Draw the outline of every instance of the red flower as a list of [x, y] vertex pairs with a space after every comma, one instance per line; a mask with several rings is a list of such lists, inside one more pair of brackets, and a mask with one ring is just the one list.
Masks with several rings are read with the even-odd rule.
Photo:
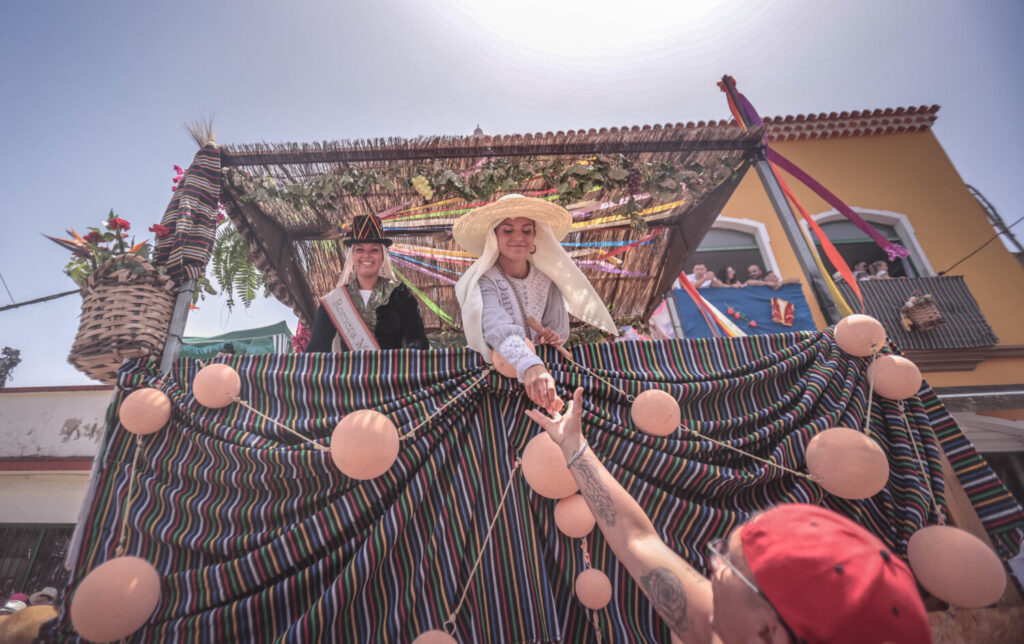
[[171, 230], [167, 227], [159, 224], [153, 224], [149, 229], [149, 231], [155, 233], [156, 237], [159, 238], [165, 237], [171, 234]]
[[87, 242], [92, 243], [99, 243], [101, 240], [101, 234], [97, 231], [91, 231], [82, 238]]
[[740, 320], [741, 316], [740, 312], [735, 312], [734, 314], [734, 318], [738, 320], [739, 318]]
[[727, 312], [729, 315], [733, 315], [735, 312], [733, 308], [731, 307], [730, 306], [727, 310]]
[[752, 328], [756, 328], [758, 326], [756, 321], [753, 320], [749, 323]]
[[107, 221], [107, 227], [113, 230], [124, 230], [126, 231], [130, 229], [130, 222], [123, 219], [116, 217], [114, 217]]

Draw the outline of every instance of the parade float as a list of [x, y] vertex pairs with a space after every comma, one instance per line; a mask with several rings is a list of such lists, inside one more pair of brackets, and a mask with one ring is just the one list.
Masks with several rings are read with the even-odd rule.
[[[59, 617], [40, 632], [44, 640], [249, 641], [440, 642], [668, 641], [669, 631], [608, 549], [552, 442], [523, 413], [530, 404], [518, 383], [457, 342], [459, 313], [451, 285], [474, 258], [456, 247], [449, 232], [457, 216], [510, 192], [556, 200], [571, 211], [574, 224], [564, 243], [619, 323], [640, 325], [651, 316], [745, 172], [766, 157], [758, 127], [692, 123], [508, 136], [472, 136], [285, 145], [219, 145], [207, 139], [180, 181], [163, 219], [151, 262], [137, 270], [113, 262], [109, 281], [157, 280], [178, 302], [151, 326], [163, 327], [168, 343], [133, 355], [109, 346], [117, 385], [76, 537]], [[1001, 563], [1017, 554], [1024, 531], [1024, 512], [964, 436], [921, 375], [870, 317], [852, 316], [824, 330], [746, 336], [701, 298], [694, 302], [720, 332], [707, 339], [614, 342], [580, 331], [566, 351], [538, 348], [564, 399], [578, 385], [585, 389], [584, 427], [594, 452], [647, 512], [664, 540], [698, 570], [708, 571], [705, 546], [760, 509], [787, 502], [818, 503], [856, 520], [909, 562], [937, 614], [932, 627], [952, 629], [952, 610], [988, 607], [1012, 592]], [[420, 299], [425, 321], [439, 339], [436, 349], [326, 354], [220, 355], [207, 360], [175, 358], [189, 303], [224, 225], [244, 240], [271, 293], [309, 324], [319, 296], [333, 288], [343, 261], [341, 239], [353, 217], [370, 213], [383, 220], [396, 273]], [[89, 307], [117, 306], [117, 294]], [[231, 223], [218, 224], [219, 205]]]

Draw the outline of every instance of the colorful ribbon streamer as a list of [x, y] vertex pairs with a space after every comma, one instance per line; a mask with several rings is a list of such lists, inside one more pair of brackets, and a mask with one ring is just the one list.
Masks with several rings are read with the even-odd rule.
[[407, 279], [398, 269], [393, 266], [392, 269], [396, 275], [418, 298], [426, 304], [428, 308], [436, 314], [443, 320], [449, 324], [453, 324], [453, 318], [444, 311], [441, 307], [428, 297]]
[[[834, 194], [800, 168], [770, 147], [766, 135], [762, 139], [767, 158], [806, 185], [821, 198], [835, 208], [867, 235], [880, 247], [885, 251], [892, 262], [897, 258], [909, 256], [909, 250], [886, 239]], [[763, 126], [763, 121], [748, 99], [736, 89], [734, 78], [728, 77], [727, 81], [735, 91], [744, 113], [755, 126]], [[747, 129], [741, 116], [739, 108], [734, 102], [724, 83], [720, 81], [719, 86], [726, 94], [729, 107], [739, 125]], [[846, 265], [844, 260], [840, 265]]]

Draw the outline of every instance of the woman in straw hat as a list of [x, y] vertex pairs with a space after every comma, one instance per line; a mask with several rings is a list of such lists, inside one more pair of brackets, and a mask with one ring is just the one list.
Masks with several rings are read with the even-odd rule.
[[[539, 358], [524, 342], [528, 337], [536, 344], [562, 344], [569, 336], [569, 313], [582, 320], [609, 333], [617, 333], [615, 325], [600, 297], [559, 243], [571, 227], [571, 216], [565, 208], [541, 199], [512, 194], [463, 215], [453, 226], [453, 237], [464, 249], [480, 256], [457, 283], [455, 289], [462, 311], [463, 324], [468, 346], [479, 352], [489, 363], [494, 349], [513, 366], [530, 399], [537, 405], [550, 408], [556, 397], [554, 380]], [[544, 326], [540, 331], [531, 330], [526, 319], [533, 317]]]
[[386, 247], [391, 245], [392, 239], [384, 237], [380, 218], [374, 215], [355, 217], [348, 237], [342, 241], [349, 250], [338, 286], [321, 299], [311, 331], [307, 352], [329, 352], [336, 335], [340, 341], [338, 351], [394, 349], [407, 348], [428, 349], [429, 345], [416, 298], [406, 286], [398, 281], [392, 269]]

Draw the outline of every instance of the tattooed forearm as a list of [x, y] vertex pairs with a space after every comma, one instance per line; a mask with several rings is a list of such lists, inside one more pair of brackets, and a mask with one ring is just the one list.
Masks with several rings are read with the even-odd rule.
[[589, 461], [591, 455], [586, 455], [574, 462], [573, 467], [582, 477], [581, 492], [584, 497], [589, 503], [596, 518], [609, 527], [615, 526], [617, 512], [614, 508], [611, 497], [599, 478], [598, 473]]
[[686, 610], [687, 606], [686, 591], [682, 583], [672, 572], [665, 568], [659, 567], [644, 575], [639, 579], [642, 585], [657, 612], [668, 625], [673, 633], [678, 636], [685, 632], [688, 628]]

